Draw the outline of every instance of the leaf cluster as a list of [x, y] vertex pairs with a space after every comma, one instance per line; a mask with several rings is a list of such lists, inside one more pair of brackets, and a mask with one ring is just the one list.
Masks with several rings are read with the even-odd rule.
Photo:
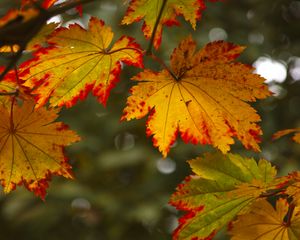
[[[142, 32], [149, 41], [148, 46], [140, 46], [134, 38], [124, 35], [117, 40], [114, 39], [114, 31], [100, 19], [92, 16], [86, 29], [77, 24], [62, 27], [57, 24], [47, 24], [48, 18], [76, 7], [79, 15], [83, 12], [82, 6], [93, 0], [70, 0], [60, 4], [55, 0], [36, 1], [32, 0], [23, 0], [19, 9], [12, 10], [0, 19], [0, 54], [10, 57], [7, 65], [0, 68], [0, 180], [6, 194], [20, 185], [24, 185], [27, 189], [44, 199], [52, 174], [73, 178], [72, 172], [63, 148], [81, 139], [62, 122], [56, 122], [61, 107], [71, 108], [80, 100], [84, 100], [90, 92], [105, 106], [112, 90], [120, 80], [120, 75], [126, 64], [143, 70], [132, 78], [133, 84], [121, 120], [141, 119], [147, 116], [146, 134], [152, 137], [153, 143], [165, 158], [179, 135], [185, 143], [212, 145], [218, 149], [218, 153], [205, 155], [189, 162], [194, 174], [186, 178], [171, 197], [170, 203], [180, 210], [189, 212], [179, 220], [180, 224], [173, 234], [174, 239], [210, 239], [223, 227], [229, 224], [229, 233], [233, 239], [300, 239], [300, 172], [294, 172], [284, 177], [278, 177], [276, 169], [266, 160], [255, 160], [228, 153], [232, 144], [238, 139], [245, 148], [259, 152], [262, 131], [258, 123], [262, 120], [250, 103], [269, 97], [271, 93], [264, 83], [265, 79], [254, 72], [254, 68], [236, 60], [246, 47], [222, 41], [209, 43], [199, 50], [191, 35], [182, 40], [170, 56], [170, 66], [157, 56], [161, 43], [164, 26], [178, 25], [178, 15], [182, 16], [194, 29], [205, 8], [205, 0], [133, 0], [128, 3], [128, 9], [120, 24], [126, 25], [143, 20]], [[161, 71], [155, 71], [144, 66], [144, 57], [161, 64]], [[287, 129], [274, 134], [275, 139], [295, 131], [294, 141], [299, 142], [299, 129]], [[20, 62], [21, 56], [29, 51], [32, 57], [28, 60]], [[269, 203], [276, 199], [276, 209]]]

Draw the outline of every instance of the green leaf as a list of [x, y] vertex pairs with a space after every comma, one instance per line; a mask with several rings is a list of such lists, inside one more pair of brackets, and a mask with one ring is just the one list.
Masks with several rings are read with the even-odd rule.
[[243, 213], [261, 196], [261, 194], [274, 187], [273, 181], [276, 175], [276, 170], [267, 160], [260, 160], [258, 164], [251, 158], [244, 158], [238, 155], [215, 153], [216, 154], [207, 154], [202, 158], [197, 158], [188, 162], [196, 175], [188, 177], [183, 183], [178, 186], [177, 191], [172, 195], [170, 203], [180, 210], [188, 211], [188, 213], [181, 218], [179, 226], [175, 231], [173, 235], [174, 239], [200, 239], [208, 237], [209, 240], [214, 234], [218, 230], [235, 218], [238, 214]]

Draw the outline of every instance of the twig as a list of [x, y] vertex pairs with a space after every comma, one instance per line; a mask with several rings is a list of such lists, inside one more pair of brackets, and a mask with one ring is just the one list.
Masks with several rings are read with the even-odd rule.
[[146, 50], [146, 55], [150, 55], [152, 54], [152, 50], [154, 42], [157, 29], [159, 25], [159, 23], [161, 19], [164, 9], [168, 0], [163, 0], [163, 2], [159, 12], [159, 14], [156, 20], [153, 31], [151, 36], [149, 45], [147, 51]]
[[17, 90], [13, 92], [5, 92], [1, 93], [0, 91], [0, 96], [17, 96], [19, 91]]
[[292, 220], [294, 210], [296, 206], [295, 204], [291, 203], [288, 210], [287, 217], [286, 226], [289, 227], [290, 227], [291, 223], [291, 218]]
[[7, 73], [16, 65], [27, 45], [34, 36], [39, 32], [42, 27], [46, 24], [47, 20], [54, 16], [65, 12], [77, 6], [77, 5], [89, 3], [98, 0], [70, 0], [69, 2], [63, 3], [52, 7], [47, 9], [40, 10], [39, 14], [35, 17], [26, 22], [21, 21], [17, 23], [11, 25], [7, 27], [5, 25], [0, 31], [0, 36], [5, 36], [9, 34], [9, 33], [13, 34], [14, 33], [19, 34], [24, 32], [24, 30], [28, 30], [22, 38], [18, 39], [13, 39], [14, 35], [11, 41], [4, 41], [2, 45], [8, 45], [17, 44], [20, 48], [16, 54], [12, 58], [3, 71], [0, 75], [0, 82], [4, 78]]

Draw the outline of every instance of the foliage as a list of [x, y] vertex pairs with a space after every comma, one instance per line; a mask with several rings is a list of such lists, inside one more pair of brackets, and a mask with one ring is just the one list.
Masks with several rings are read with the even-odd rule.
[[[294, 206], [291, 208], [290, 204], [284, 199], [280, 198], [276, 203], [276, 211], [269, 202], [264, 200], [256, 202], [252, 207], [251, 211], [244, 215], [239, 217], [237, 221], [233, 225], [233, 229], [231, 230], [232, 238], [233, 240], [244, 239], [248, 239], [246, 240], [261, 238], [268, 240], [269, 239], [280, 239], [295, 240], [300, 238], [300, 231], [299, 233], [300, 222], [299, 207]], [[285, 220], [287, 213], [288, 215], [287, 221]]]
[[[258, 98], [264, 98], [270, 94], [260, 76], [252, 73], [253, 68], [233, 61], [244, 48], [229, 43], [221, 42], [210, 43], [198, 52], [195, 52], [196, 44], [190, 37], [180, 43], [179, 47], [175, 49], [171, 57], [171, 69], [165, 69], [157, 73], [147, 69], [132, 79], [141, 82], [130, 90], [132, 94], [128, 99], [123, 118], [129, 120], [133, 118], [140, 118], [151, 112], [147, 124], [147, 135], [153, 135], [154, 145], [166, 156], [171, 146], [175, 141], [177, 132], [179, 132], [184, 141], [193, 143], [210, 144], [218, 148], [224, 153], [229, 151], [229, 145], [234, 143], [232, 137], [236, 136], [242, 142], [245, 147], [259, 151], [258, 141], [262, 131], [256, 123], [261, 119], [252, 108], [244, 102], [254, 101]], [[222, 89], [218, 88], [219, 83], [224, 87]]]
[[[287, 177], [276, 177], [276, 171], [267, 160], [262, 159], [257, 163], [252, 159], [245, 159], [238, 155], [229, 154], [225, 155], [217, 154], [207, 154], [202, 158], [198, 158], [189, 162], [191, 167], [196, 175], [188, 177], [183, 184], [178, 187], [177, 192], [171, 197], [171, 204], [182, 210], [189, 212], [180, 219], [180, 224], [174, 234], [174, 239], [202, 239], [207, 237], [211, 237], [222, 227], [234, 219], [239, 215], [239, 219], [248, 219], [247, 224], [251, 225], [253, 220], [268, 225], [268, 221], [261, 221], [259, 212], [250, 217], [248, 216], [249, 209], [255, 211], [258, 205], [260, 205], [263, 199], [273, 196], [282, 195], [286, 190], [287, 198], [297, 200], [296, 189], [288, 191], [291, 187], [299, 183], [292, 175]], [[258, 230], [252, 230], [254, 236], [253, 237], [239, 231], [245, 220], [240, 220], [241, 223], [234, 227], [233, 235], [238, 235], [239, 238], [233, 237], [233, 239], [254, 239], [262, 233]], [[273, 212], [263, 207], [265, 214]], [[287, 211], [286, 210], [280, 220], [285, 217]], [[265, 204], [269, 204], [264, 199]], [[296, 218], [299, 213], [295, 213]], [[244, 229], [249, 229], [247, 225]]]
[[[170, 58], [170, 64], [166, 64], [157, 52], [163, 42], [162, 35], [164, 25], [170, 26], [179, 25], [179, 14], [196, 29], [196, 24], [205, 8], [205, 0], [155, 0], [151, 1], [135, 0], [128, 2], [128, 9], [120, 23], [127, 25], [144, 20], [142, 30], [149, 43], [147, 47], [140, 46], [131, 34], [123, 35], [117, 41], [113, 41], [114, 31], [97, 17], [90, 17], [87, 30], [76, 23], [65, 27], [47, 22], [48, 18], [75, 8], [82, 16], [82, 5], [93, 0], [70, 0], [63, 3], [49, 1], [21, 0], [20, 9], [13, 9], [0, 19], [0, 53], [11, 56], [6, 65], [0, 68], [0, 181], [6, 194], [21, 184], [44, 200], [52, 174], [74, 178], [63, 148], [81, 139], [62, 122], [56, 122], [61, 107], [73, 108], [79, 100], [85, 100], [90, 92], [105, 106], [113, 89], [119, 81], [126, 64], [143, 70], [132, 78], [133, 82], [121, 120], [141, 119], [147, 115], [146, 134], [152, 137], [153, 143], [166, 159], [179, 134], [185, 143], [207, 144], [217, 148], [217, 153], [208, 153], [189, 162], [194, 174], [186, 178], [171, 197], [170, 204], [187, 213], [179, 219], [179, 225], [173, 234], [173, 239], [212, 239], [217, 232], [228, 224], [232, 239], [256, 239], [261, 236], [271, 239], [299, 239], [299, 234], [300, 172], [292, 172], [283, 177], [279, 177], [275, 168], [268, 160], [261, 159], [257, 163], [254, 159], [228, 153], [237, 138], [245, 148], [259, 152], [262, 132], [258, 124], [261, 120], [260, 114], [249, 104], [271, 96], [264, 78], [254, 72], [254, 67], [235, 61], [246, 47], [219, 40], [207, 44], [197, 52], [196, 41], [190, 36], [184, 38], [174, 50]], [[273, 135], [274, 139], [296, 132], [293, 138], [299, 144], [299, 129], [281, 130]], [[158, 71], [151, 67], [143, 67], [150, 61], [158, 63], [163, 70]], [[276, 198], [276, 210], [270, 203]]]

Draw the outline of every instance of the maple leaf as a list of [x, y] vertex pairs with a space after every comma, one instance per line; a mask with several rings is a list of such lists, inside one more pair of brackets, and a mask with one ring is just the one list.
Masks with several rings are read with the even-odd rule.
[[190, 37], [181, 42], [179, 47], [175, 49], [171, 57], [171, 70], [164, 69], [158, 73], [147, 69], [131, 79], [140, 82], [130, 90], [132, 94], [128, 99], [122, 119], [130, 120], [134, 118], [140, 119], [150, 112], [147, 124], [147, 135], [153, 135], [153, 143], [166, 157], [171, 145], [175, 140], [178, 131], [184, 141], [196, 144], [211, 144], [225, 153], [230, 150], [230, 144], [234, 143], [233, 137], [235, 136], [242, 142], [245, 147], [258, 151], [259, 147], [257, 143], [261, 134], [261, 128], [255, 123], [260, 121], [260, 117], [252, 107], [246, 103], [269, 96], [269, 92], [262, 77], [252, 73], [254, 68], [232, 61], [243, 51], [243, 47], [220, 41], [207, 44], [200, 52], [195, 52], [196, 44]]
[[57, 0], [44, 0], [43, 4], [41, 5], [45, 8], [48, 8], [54, 5], [55, 2], [57, 2]]
[[119, 39], [110, 49], [109, 47], [114, 35], [110, 27], [105, 26], [103, 21], [93, 17], [90, 20], [88, 31], [76, 24], [71, 25], [70, 28], [58, 28], [50, 38], [49, 36], [49, 42], [52, 46], [46, 48], [42, 48], [35, 53], [35, 59], [25, 63], [21, 67], [20, 77], [26, 81], [24, 85], [35, 90], [32, 93], [36, 95], [37, 103], [37, 107], [43, 106], [50, 97], [50, 106], [61, 106], [65, 105], [69, 107], [73, 106], [79, 98], [84, 99], [91, 90], [99, 101], [105, 105], [110, 91], [119, 79], [121, 68], [121, 61], [129, 65], [142, 67], [142, 52], [137, 44], [132, 38], [124, 36]]
[[276, 139], [278, 139], [286, 135], [291, 133], [295, 133], [293, 137], [292, 138], [294, 141], [300, 144], [300, 128], [297, 128], [293, 129], [287, 129], [279, 131], [274, 134], [272, 138], [275, 140]]
[[46, 191], [51, 175], [60, 175], [68, 178], [72, 178], [71, 167], [67, 162], [63, 152], [64, 147], [81, 139], [72, 131], [67, 129], [66, 125], [60, 122], [53, 122], [57, 117], [58, 110], [49, 110], [41, 108], [34, 112], [34, 101], [25, 101], [21, 107], [12, 102], [11, 109], [4, 106], [0, 106], [0, 179], [5, 191], [3, 192], [8, 193], [18, 185], [23, 184], [31, 191], [42, 198], [45, 197]]
[[[44, 0], [41, 5], [42, 7], [46, 9], [54, 5], [54, 3], [58, 1], [59, 0]], [[35, 2], [37, 2], [37, 0], [22, 0], [21, 3], [21, 7], [23, 8], [28, 5], [30, 6], [31, 5]]]
[[[41, 5], [43, 8], [47, 9], [51, 7], [57, 2], [59, 1], [57, 0], [44, 0]], [[21, 7], [23, 8], [27, 6], [31, 6], [34, 2], [37, 2], [37, 0], [22, 0], [21, 3]], [[82, 5], [79, 5], [75, 7], [78, 12], [81, 17], [83, 13], [83, 9]]]
[[144, 19], [144, 23], [142, 29], [146, 38], [149, 39], [153, 33], [156, 23], [158, 17], [163, 6], [164, 5], [161, 15], [160, 21], [158, 23], [155, 35], [154, 41], [154, 45], [156, 49], [160, 46], [162, 37], [162, 33], [163, 25], [171, 26], [174, 25], [179, 25], [179, 23], [176, 19], [177, 15], [182, 15], [186, 21], [190, 22], [190, 23], [195, 30], [196, 26], [196, 23], [201, 17], [202, 12], [205, 8], [204, 0], [187, 0], [183, 1], [179, 0], [150, 0], [152, 1], [144, 0], [132, 0], [124, 17], [121, 24], [132, 24], [133, 22], [137, 22]]
[[[9, 104], [10, 106], [11, 98], [16, 95], [17, 95], [19, 99], [30, 99], [31, 97], [29, 94], [29, 89], [23, 86], [21, 81], [18, 79], [20, 82], [17, 81], [16, 75], [15, 71], [9, 71], [5, 76], [0, 82], [0, 104], [8, 106]], [[0, 67], [0, 74], [2, 73], [5, 68], [6, 67]]]
[[292, 202], [297, 205], [300, 206], [300, 172], [298, 171], [296, 172], [290, 173], [288, 176], [291, 181], [293, 181], [293, 183], [289, 186], [287, 188], [285, 192], [287, 194], [291, 197], [293, 198], [293, 200]]
[[237, 221], [233, 223], [233, 227], [230, 232], [232, 236], [231, 240], [255, 240], [259, 239], [270, 240], [296, 240], [300, 239], [300, 207], [295, 207], [290, 215], [288, 221], [284, 221], [289, 210], [289, 206], [288, 202], [284, 199], [279, 199], [276, 203], [276, 211], [268, 201], [264, 200], [259, 201], [253, 204], [250, 212], [244, 215], [239, 216]]
[[[0, 94], [4, 95], [10, 93], [15, 92], [18, 87], [18, 85], [16, 81], [15, 80], [15, 73], [11, 71], [6, 74], [5, 78], [0, 81]], [[0, 74], [2, 73], [5, 68], [4, 67], [0, 67]], [[2, 102], [2, 98], [5, 96], [1, 96], [3, 97], [0, 97], [0, 102]]]
[[187, 178], [183, 183], [178, 186], [177, 191], [171, 196], [170, 204], [181, 210], [189, 212], [179, 220], [179, 225], [173, 234], [173, 239], [211, 239], [215, 233], [238, 215], [247, 211], [251, 205], [264, 193], [271, 189], [275, 188], [273, 182], [276, 174], [276, 170], [267, 160], [260, 160], [257, 165], [255, 160], [231, 154], [223, 155], [219, 153], [213, 154], [205, 154], [203, 158], [199, 158], [189, 161], [190, 166], [195, 174]]
[[45, 44], [48, 37], [58, 26], [58, 24], [56, 23], [51, 23], [44, 25], [41, 29], [29, 42], [26, 48], [26, 50], [32, 51], [35, 50], [37, 50], [44, 42]]

